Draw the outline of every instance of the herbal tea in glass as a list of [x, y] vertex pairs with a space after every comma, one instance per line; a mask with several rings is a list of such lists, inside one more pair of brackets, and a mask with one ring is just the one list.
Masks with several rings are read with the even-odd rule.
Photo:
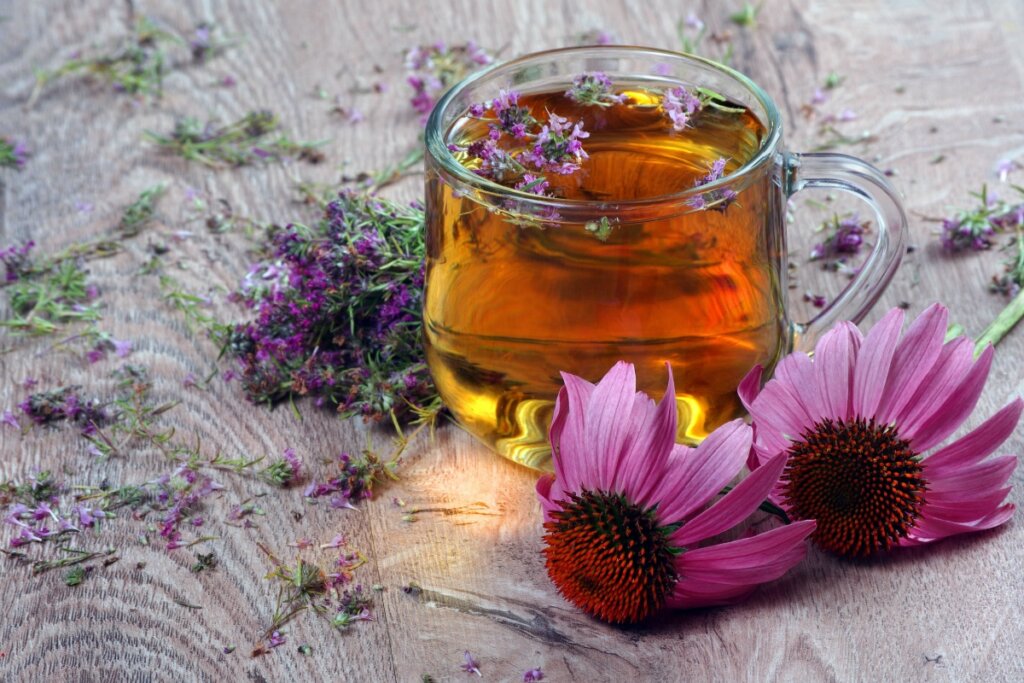
[[771, 122], [747, 102], [717, 90], [718, 83], [676, 80], [664, 75], [628, 76], [586, 71], [558, 79], [544, 78], [475, 101], [447, 98], [438, 109], [458, 103], [438, 132], [446, 159], [432, 148], [427, 167], [427, 251], [424, 323], [428, 362], [440, 394], [462, 425], [498, 452], [526, 465], [544, 466], [548, 453], [547, 432], [563, 370], [596, 381], [620, 358], [636, 364], [640, 390], [657, 397], [665, 390], [667, 362], [675, 374], [680, 441], [697, 443], [713, 428], [742, 413], [735, 387], [753, 365], [771, 366], [791, 345], [793, 327], [785, 316], [784, 195], [775, 163], [757, 162], [772, 135]]

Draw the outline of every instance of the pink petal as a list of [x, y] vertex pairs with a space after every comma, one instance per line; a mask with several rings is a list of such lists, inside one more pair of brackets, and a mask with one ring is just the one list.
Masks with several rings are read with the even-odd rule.
[[591, 453], [590, 460], [592, 467], [588, 467], [587, 472], [596, 479], [589, 482], [591, 487], [605, 491], [610, 490], [613, 476], [623, 452], [623, 446], [630, 433], [642, 427], [641, 416], [633, 415], [633, 405], [637, 395], [635, 369], [632, 364], [619, 361], [608, 372], [596, 386], [587, 405], [585, 421], [587, 446]]
[[750, 370], [740, 383], [737, 389], [737, 393], [742, 403], [749, 413], [752, 404], [760, 392], [763, 369], [762, 365], [757, 365]]
[[[917, 453], [923, 453], [949, 436], [963, 423], [974, 409], [983, 389], [991, 367], [994, 350], [991, 345], [985, 349], [977, 360], [946, 397], [935, 404], [930, 412], [926, 412], [916, 421], [912, 420], [900, 425], [900, 435], [911, 442], [911, 446]], [[968, 340], [967, 344], [973, 352], [973, 346]]]
[[667, 607], [674, 609], [690, 609], [735, 603], [750, 595], [757, 588], [759, 584], [721, 584], [709, 582], [692, 582], [680, 581], [676, 586], [666, 602]]
[[552, 460], [556, 476], [559, 480], [564, 482], [568, 475], [566, 465], [572, 462], [572, 458], [566, 459], [562, 454], [562, 437], [568, 414], [568, 406], [569, 400], [567, 390], [563, 387], [559, 392], [556, 397], [551, 424], [549, 428], [549, 441], [552, 447]]
[[806, 431], [814, 425], [814, 421], [804, 408], [798, 397], [801, 389], [779, 379], [773, 379], [767, 383], [752, 407], [751, 414], [754, 423], [759, 431], [760, 441], [779, 447], [787, 445], [788, 441], [799, 439]]
[[644, 406], [648, 417], [640, 430], [634, 433], [624, 452], [613, 490], [623, 492], [633, 503], [646, 507], [656, 501], [650, 497], [658, 485], [663, 470], [674, 447], [677, 428], [677, 411], [673, 376], [671, 366], [666, 363], [668, 374], [666, 390], [657, 407], [653, 408], [648, 405], [649, 399], [637, 399], [635, 405]]
[[968, 504], [983, 497], [995, 496], [998, 492], [1004, 497], [1012, 487], [980, 489], [973, 488], [971, 489], [960, 489], [938, 492], [932, 491], [928, 491], [925, 497], [925, 501], [927, 505], [933, 504], [944, 507], [950, 507], [962, 504]]
[[904, 315], [901, 309], [895, 308], [883, 317], [869, 332], [860, 350], [854, 372], [853, 403], [853, 414], [867, 419], [873, 416], [881, 399], [904, 320]]
[[738, 418], [713, 431], [697, 448], [675, 446], [665, 474], [651, 498], [658, 502], [657, 517], [663, 526], [681, 521], [694, 511], [700, 508], [712, 498], [737, 475], [750, 451], [752, 435], [751, 428]]
[[778, 578], [803, 558], [806, 552], [805, 540], [815, 529], [815, 521], [803, 520], [750, 537], [682, 552], [676, 562], [677, 572], [682, 577], [681, 584], [705, 583], [754, 585]]
[[687, 547], [728, 530], [750, 515], [766, 498], [769, 492], [778, 481], [787, 461], [787, 454], [780, 454], [763, 466], [753, 471], [720, 500], [686, 523], [669, 538], [675, 547]]
[[538, 480], [536, 484], [536, 491], [541, 504], [544, 515], [545, 522], [552, 521], [552, 513], [560, 509], [561, 506], [551, 497], [551, 489], [555, 479], [552, 475], [543, 475]]
[[965, 337], [960, 337], [944, 345], [931, 371], [922, 377], [919, 385], [912, 397], [901, 410], [890, 417], [889, 422], [896, 424], [902, 432], [911, 425], [922, 421], [931, 415], [939, 405], [946, 400], [973, 365], [973, 344]]
[[1002, 504], [1012, 488], [1008, 486], [993, 490], [974, 499], [957, 501], [952, 503], [937, 502], [929, 498], [921, 511], [921, 516], [928, 518], [933, 517], [950, 521], [967, 523], [981, 519], [991, 514]]
[[[557, 398], [552, 423], [552, 434], [551, 439], [553, 450], [559, 455], [555, 459], [556, 474], [566, 490], [579, 491], [584, 477], [588, 471], [590, 452], [586, 438], [586, 425], [585, 420], [587, 405], [595, 389], [594, 385], [574, 375], [562, 373], [564, 385]], [[556, 422], [560, 426], [559, 432], [555, 433], [554, 429]]]
[[1017, 465], [1017, 458], [1013, 456], [1004, 456], [988, 460], [979, 464], [964, 468], [956, 472], [937, 477], [929, 478], [930, 472], [927, 468], [927, 460], [924, 461], [925, 471], [925, 477], [928, 484], [929, 493], [948, 492], [962, 490], [969, 490], [981, 492], [1003, 486], [1006, 481]]
[[893, 423], [893, 417], [900, 414], [905, 406], [909, 403], [921, 382], [932, 370], [941, 352], [948, 326], [948, 310], [940, 304], [933, 304], [913, 321], [899, 344], [891, 364], [890, 375], [877, 411], [878, 422], [884, 424]]
[[821, 399], [817, 391], [817, 387], [814, 377], [814, 369], [813, 364], [809, 356], [801, 352], [794, 352], [783, 358], [777, 366], [774, 372], [774, 377], [790, 388], [790, 393], [807, 415], [810, 422], [815, 423], [825, 416]]
[[940, 474], [979, 462], [990, 454], [1012, 434], [1024, 409], [1024, 402], [1018, 397], [968, 434], [935, 452], [924, 461], [929, 472]]
[[938, 540], [955, 535], [980, 531], [997, 527], [1012, 518], [1015, 508], [1014, 504], [1005, 504], [990, 515], [973, 523], [964, 524], [936, 519], [921, 518], [912, 530], [909, 538], [902, 539], [900, 545], [906, 546], [917, 545]]
[[851, 322], [842, 322], [824, 335], [815, 347], [814, 364], [817, 388], [827, 415], [835, 419], [847, 419], [850, 414], [850, 400], [854, 368], [861, 339], [861, 333]]

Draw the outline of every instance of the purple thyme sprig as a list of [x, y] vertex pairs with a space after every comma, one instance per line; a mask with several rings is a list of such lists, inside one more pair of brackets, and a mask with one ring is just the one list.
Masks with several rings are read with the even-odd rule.
[[[737, 193], [729, 188], [723, 188], [696, 195], [687, 201], [687, 204], [696, 209], [711, 209], [723, 211], [736, 199]], [[713, 162], [707, 174], [695, 181], [694, 187], [700, 187], [721, 179], [724, 175], [727, 160], [722, 157]]]
[[622, 94], [615, 94], [611, 80], [604, 72], [588, 72], [577, 75], [573, 80], [572, 85], [565, 93], [566, 97], [579, 104], [593, 106], [607, 107], [617, 104], [623, 104], [626, 100], [626, 96]]
[[108, 424], [111, 418], [103, 404], [97, 399], [84, 399], [79, 395], [77, 386], [66, 386], [49, 391], [32, 393], [18, 405], [20, 409], [35, 425], [46, 425], [66, 421], [80, 426], [82, 434], [88, 436], [94, 434], [97, 428]]
[[16, 531], [9, 541], [10, 547], [16, 548], [35, 543], [42, 544], [53, 538], [69, 533], [78, 533], [86, 529], [93, 529], [99, 521], [114, 515], [81, 502], [71, 502], [66, 488], [54, 480], [49, 472], [44, 471], [31, 476], [24, 484], [5, 483], [4, 497], [10, 500], [4, 512], [4, 522]]
[[6, 136], [0, 136], [0, 167], [22, 168], [25, 164], [30, 154], [30, 151], [26, 143]]
[[480, 677], [482, 677], [478, 662], [474, 658], [468, 650], [464, 652], [464, 663], [460, 666], [461, 670], [467, 673], [475, 674]]
[[[490, 102], [489, 108], [497, 118], [498, 122], [497, 126], [492, 127], [492, 136], [495, 140], [499, 139], [494, 134], [497, 128], [498, 135], [502, 132], [507, 133], [517, 140], [521, 140], [526, 138], [531, 129], [538, 125], [538, 121], [533, 117], [529, 108], [518, 105], [520, 94], [512, 90], [500, 90], [499, 95]], [[484, 105], [475, 105], [472, 112], [482, 112], [481, 107]]]
[[939, 237], [943, 248], [950, 252], [959, 252], [967, 249], [984, 250], [989, 248], [996, 234], [1024, 224], [1024, 203], [1012, 204], [1000, 198], [983, 186], [980, 192], [970, 194], [980, 202], [975, 208], [958, 212], [952, 216], [942, 219], [942, 229]]
[[423, 122], [441, 96], [454, 84], [482, 66], [492, 63], [494, 58], [472, 40], [462, 45], [448, 46], [442, 42], [412, 48], [406, 55], [407, 82], [415, 93], [409, 102], [420, 115]]
[[330, 496], [330, 505], [334, 508], [354, 508], [354, 503], [373, 497], [374, 486], [386, 479], [395, 477], [394, 472], [397, 466], [397, 461], [384, 461], [371, 451], [366, 451], [354, 457], [345, 451], [338, 456], [339, 475], [324, 482], [311, 481], [304, 491], [304, 497], [315, 499]]
[[0, 251], [0, 263], [4, 263], [5, 271], [4, 282], [13, 283], [33, 273], [35, 264], [30, 254], [35, 245], [35, 241], [30, 240], [20, 244], [13, 244]]
[[186, 522], [193, 527], [200, 526], [193, 523], [197, 516], [202, 500], [225, 487], [205, 475], [201, 475], [187, 465], [181, 464], [173, 471], [147, 483], [146, 487], [150, 490], [152, 498], [151, 507], [164, 511], [159, 528], [159, 535], [167, 541], [166, 547], [168, 551], [191, 545], [182, 538], [181, 528]]
[[809, 259], [813, 261], [823, 260], [823, 267], [830, 270], [838, 270], [845, 266], [849, 258], [858, 254], [865, 241], [863, 237], [870, 232], [871, 224], [869, 220], [861, 221], [856, 214], [841, 219], [837, 214], [823, 223], [821, 229], [826, 235], [822, 241], [814, 245], [809, 254]]
[[275, 486], [283, 488], [295, 483], [301, 478], [302, 466], [302, 460], [292, 448], [286, 448], [281, 458], [275, 461], [263, 469], [260, 473], [261, 478]]

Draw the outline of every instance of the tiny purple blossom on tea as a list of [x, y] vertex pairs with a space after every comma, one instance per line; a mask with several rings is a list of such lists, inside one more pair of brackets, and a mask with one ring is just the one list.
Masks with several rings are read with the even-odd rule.
[[573, 79], [571, 87], [565, 92], [565, 96], [578, 104], [594, 106], [606, 107], [616, 104], [621, 104], [627, 100], [626, 95], [614, 93], [612, 81], [604, 72], [587, 72], [578, 75]]
[[701, 99], [683, 85], [665, 91], [663, 95], [662, 108], [666, 115], [671, 119], [674, 130], [681, 132], [686, 128], [691, 118], [702, 109], [703, 105]]
[[[723, 211], [736, 199], [737, 193], [729, 187], [696, 195], [687, 201], [687, 204], [696, 209], [711, 209]], [[694, 187], [700, 187], [716, 181], [724, 177], [727, 160], [723, 158], [718, 158], [711, 164], [708, 174], [695, 181]]]

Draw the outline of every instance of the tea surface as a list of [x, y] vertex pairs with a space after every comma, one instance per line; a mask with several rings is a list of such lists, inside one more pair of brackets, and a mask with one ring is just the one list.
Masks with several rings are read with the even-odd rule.
[[[427, 285], [424, 314], [428, 361], [443, 399], [467, 429], [506, 456], [533, 467], [547, 464], [547, 428], [563, 370], [596, 382], [618, 359], [636, 364], [640, 389], [659, 400], [667, 383], [666, 363], [671, 363], [675, 376], [681, 441], [698, 442], [714, 427], [742, 413], [734, 389], [753, 364], [772, 365], [789, 338], [782, 316], [780, 272], [782, 197], [768, 166], [752, 173], [752, 181], [733, 199], [698, 211], [668, 203], [640, 222], [616, 222], [613, 209], [609, 220], [524, 222], [472, 195], [456, 192], [433, 164], [428, 165]], [[756, 155], [766, 130], [750, 111], [701, 110], [683, 131], [675, 130], [656, 98], [641, 90], [626, 92], [626, 102], [605, 107], [579, 105], [560, 92], [524, 95], [518, 101], [540, 118], [550, 111], [583, 125], [587, 155], [576, 172], [564, 175], [547, 173], [548, 194], [557, 198], [609, 202], [662, 197], [694, 187], [718, 159], [724, 159], [726, 175]], [[487, 123], [466, 115], [449, 128], [449, 141], [463, 148], [488, 134]], [[479, 161], [462, 154], [466, 167], [473, 169]]]

